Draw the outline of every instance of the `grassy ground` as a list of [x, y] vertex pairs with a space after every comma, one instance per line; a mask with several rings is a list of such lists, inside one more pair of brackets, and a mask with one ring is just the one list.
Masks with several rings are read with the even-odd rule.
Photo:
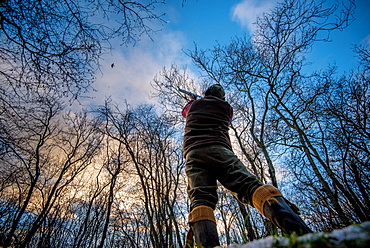
[[357, 225], [353, 225], [346, 228], [334, 231], [330, 233], [322, 233], [324, 232], [308, 234], [299, 237], [293, 235], [288, 237], [284, 237], [270, 236], [266, 238], [248, 243], [249, 244], [239, 245], [234, 244], [227, 247], [230, 248], [370, 248], [370, 221]]

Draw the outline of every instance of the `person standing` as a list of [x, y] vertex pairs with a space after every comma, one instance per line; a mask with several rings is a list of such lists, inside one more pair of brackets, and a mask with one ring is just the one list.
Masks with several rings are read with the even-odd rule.
[[228, 131], [233, 115], [233, 109], [225, 99], [225, 92], [221, 84], [214, 84], [205, 91], [204, 98], [197, 99], [193, 97], [182, 110], [182, 115], [186, 120], [183, 148], [186, 161], [185, 171], [188, 179], [188, 196], [190, 200], [190, 210], [188, 218], [190, 228], [185, 247], [192, 246], [193, 236], [198, 247], [214, 247], [220, 245], [218, 236], [214, 211], [218, 200], [217, 191], [217, 180], [226, 188], [235, 194], [239, 201], [245, 204], [249, 204], [256, 208], [260, 213], [285, 232], [290, 233], [304, 234], [312, 232], [299, 216], [298, 208], [283, 197], [280, 191], [272, 185], [264, 184], [251, 174], [233, 152]]

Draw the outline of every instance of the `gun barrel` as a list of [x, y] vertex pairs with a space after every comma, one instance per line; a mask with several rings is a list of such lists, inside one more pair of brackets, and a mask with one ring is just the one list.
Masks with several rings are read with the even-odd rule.
[[201, 96], [188, 91], [184, 90], [180, 88], [178, 88], [179, 91], [188, 95], [194, 96], [198, 98], [204, 98]]

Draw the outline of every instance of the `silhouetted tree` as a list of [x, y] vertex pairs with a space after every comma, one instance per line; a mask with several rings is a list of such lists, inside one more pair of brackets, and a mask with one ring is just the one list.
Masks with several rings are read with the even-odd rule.
[[[341, 89], [339, 82], [343, 82], [332, 77], [335, 71], [330, 68], [325, 71], [308, 74], [304, 72], [305, 54], [309, 52], [316, 41], [329, 41], [331, 32], [345, 28], [353, 21], [354, 1], [327, 7], [325, 2], [286, 0], [270, 11], [257, 18], [255, 34], [250, 38], [242, 37], [234, 38], [228, 46], [216, 45], [213, 49], [201, 50], [196, 47], [188, 53], [196, 65], [207, 75], [208, 79], [223, 84], [228, 90], [228, 99], [235, 108], [235, 118], [232, 128], [237, 139], [233, 149], [240, 149], [242, 155], [249, 162], [247, 166], [264, 182], [269, 182], [280, 187], [275, 165], [279, 164], [279, 174], [286, 170], [289, 175], [279, 181], [285, 185], [288, 180], [291, 186], [296, 186], [299, 195], [292, 193], [292, 198], [299, 197], [298, 205], [304, 209], [306, 214], [305, 218], [310, 218], [314, 226], [314, 212], [309, 213], [306, 207], [317, 205], [316, 211], [330, 212], [331, 228], [336, 228], [354, 222], [364, 221], [367, 210], [365, 198], [368, 194], [361, 182], [355, 185], [355, 178], [348, 179], [350, 175], [361, 181], [368, 171], [365, 169], [368, 163], [364, 155], [367, 149], [363, 142], [358, 143], [351, 140], [353, 149], [364, 151], [363, 155], [349, 159], [349, 149], [336, 160], [343, 162], [345, 166], [333, 162], [333, 152], [338, 149], [338, 144], [333, 146], [332, 141], [343, 141], [342, 136], [346, 137], [356, 129], [361, 141], [366, 139], [366, 133], [358, 131], [367, 129], [364, 125], [367, 116], [362, 109], [368, 104], [364, 93], [360, 96], [350, 89], [356, 89], [360, 92], [367, 92], [368, 78], [362, 74], [363, 80], [349, 83], [341, 101], [335, 99], [337, 88]], [[174, 97], [175, 93], [166, 92], [172, 78], [176, 87], [179, 83], [178, 78], [187, 79], [173, 67], [169, 70], [163, 70], [162, 80], [154, 79], [160, 92], [165, 92], [167, 98]], [[356, 105], [354, 101], [344, 105], [339, 102], [355, 98], [358, 105], [357, 114], [350, 113], [342, 107]], [[363, 63], [368, 62], [367, 49], [360, 53]], [[183, 88], [192, 80], [182, 80]], [[362, 118], [354, 118], [360, 124], [353, 125], [354, 115]], [[347, 142], [342, 143], [342, 149], [351, 144]], [[292, 187], [286, 187], [287, 192], [291, 192]], [[174, 100], [166, 100], [174, 106]], [[338, 128], [332, 129], [335, 122]], [[324, 216], [318, 222], [326, 220]]]
[[73, 219], [73, 203], [78, 202], [87, 207], [79, 227], [75, 224], [76, 240], [64, 240], [64, 234], [59, 237], [59, 246], [66, 242], [91, 246], [104, 241], [104, 237], [99, 236], [99, 223], [91, 223], [92, 218], [99, 222], [102, 216], [109, 218], [113, 195], [105, 199], [107, 183], [97, 181], [98, 185], [91, 188], [91, 198], [81, 199], [69, 192], [76, 192], [74, 183], [88, 192], [81, 184], [81, 177], [87, 167], [92, 165], [100, 144], [101, 135], [98, 131], [98, 120], [85, 113], [65, 113], [65, 101], [74, 102], [82, 94], [92, 89], [91, 85], [95, 79], [95, 74], [99, 68], [99, 59], [110, 47], [111, 39], [119, 39], [122, 44], [137, 43], [144, 34], [150, 36], [162, 22], [161, 15], [156, 13], [156, 7], [164, 2], [155, 0], [130, 2], [113, 0], [105, 1], [28, 1], [1, 0], [0, 5], [0, 159], [1, 181], [0, 185], [1, 200], [6, 202], [7, 212], [1, 217], [2, 245], [9, 247], [14, 240], [21, 247], [37, 245], [42, 246], [56, 245], [57, 233], [67, 232], [66, 226], [73, 226], [69, 220]]
[[94, 80], [99, 64], [99, 58], [109, 45], [108, 41], [117, 38], [124, 44], [137, 42], [143, 34], [150, 36], [155, 30], [155, 23], [162, 24], [161, 14], [156, 13], [156, 6], [164, 2], [155, 0], [141, 1], [121, 1], [113, 0], [103, 1], [99, 0], [93, 1], [73, 1], [69, 0], [61, 1], [23, 1], [5, 0], [0, 2], [0, 31], [1, 89], [5, 89], [5, 85], [16, 87], [24, 86], [28, 90], [32, 89], [36, 91], [47, 89], [51, 89], [61, 96], [69, 96], [72, 100], [91, 89], [90, 85]]
[[134, 170], [137, 181], [136, 186], [139, 190], [140, 204], [143, 209], [141, 213], [145, 224], [141, 228], [141, 232], [146, 233], [142, 238], [149, 237], [150, 246], [157, 247], [168, 246], [178, 244], [180, 247], [183, 240], [183, 235], [181, 230], [182, 214], [185, 202], [184, 194], [179, 194], [180, 191], [184, 193], [183, 162], [181, 147], [176, 141], [174, 134], [174, 129], [169, 125], [169, 121], [165, 117], [157, 116], [152, 106], [141, 106], [136, 109], [127, 108], [123, 111], [117, 108], [112, 107], [107, 103], [99, 112], [106, 122], [106, 132], [109, 137], [120, 142], [130, 156], [130, 161], [131, 165]]

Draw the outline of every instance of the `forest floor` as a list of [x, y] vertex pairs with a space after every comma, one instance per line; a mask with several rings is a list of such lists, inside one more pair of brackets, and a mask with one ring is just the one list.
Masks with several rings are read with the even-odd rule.
[[327, 233], [321, 232], [308, 234], [301, 236], [279, 237], [281, 236], [270, 236], [263, 239], [258, 240], [241, 245], [234, 244], [227, 247], [230, 248], [370, 248], [370, 221], [360, 224], [352, 225], [343, 229], [334, 230], [333, 232]]

